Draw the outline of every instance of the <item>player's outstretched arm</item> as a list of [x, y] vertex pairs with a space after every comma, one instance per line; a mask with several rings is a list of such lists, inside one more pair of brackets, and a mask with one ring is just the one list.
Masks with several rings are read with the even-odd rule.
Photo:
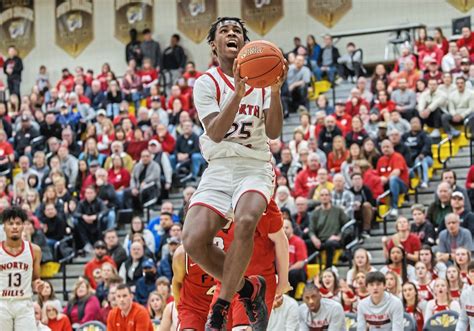
[[41, 291], [41, 289], [43, 285], [43, 283], [40, 278], [41, 268], [41, 262], [42, 254], [41, 249], [38, 245], [34, 244], [30, 244], [33, 250], [33, 278], [32, 276], [33, 281], [32, 288], [33, 286], [33, 291], [37, 292]]
[[186, 271], [185, 268], [186, 261], [185, 260], [185, 254], [186, 254], [182, 245], [178, 247], [173, 256], [172, 267], [173, 271], [172, 286], [172, 293], [175, 301], [177, 305], [180, 300], [180, 291], [182, 287]]
[[[222, 141], [234, 122], [236, 114], [239, 108], [240, 102], [245, 94], [245, 85], [248, 79], [247, 77], [241, 78], [240, 75], [240, 65], [237, 64], [237, 60], [235, 60], [233, 67], [235, 90], [230, 101], [224, 109], [220, 111], [213, 95], [211, 98], [215, 104], [216, 112], [212, 112], [203, 118], [202, 121], [205, 127], [207, 136], [213, 141], [218, 143]], [[205, 100], [200, 100], [202, 94], [202, 99], [209, 98], [204, 91], [199, 91], [200, 88], [205, 88], [197, 82], [195, 87], [199, 90], [195, 94], [195, 101], [197, 110], [199, 115], [201, 106], [206, 108], [210, 105], [207, 105]], [[205, 114], [209, 112], [209, 109], [204, 109]]]
[[288, 280], [289, 268], [289, 259], [288, 240], [284, 232], [283, 227], [280, 230], [274, 233], [269, 233], [268, 236], [274, 243], [275, 247], [276, 265], [276, 269], [278, 277], [278, 283], [276, 293], [278, 295], [284, 294], [292, 289], [290, 284]]
[[281, 87], [286, 80], [287, 73], [288, 69], [288, 65], [285, 59], [284, 71], [282, 76], [278, 78], [276, 83], [271, 86], [270, 101], [269, 109], [265, 107], [268, 106], [264, 103], [265, 124], [266, 134], [270, 139], [277, 139], [281, 135], [283, 124], [283, 109], [281, 101], [281, 94], [280, 96]]

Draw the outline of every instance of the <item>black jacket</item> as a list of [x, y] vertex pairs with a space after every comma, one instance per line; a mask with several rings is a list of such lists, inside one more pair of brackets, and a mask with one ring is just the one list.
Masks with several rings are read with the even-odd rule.
[[193, 133], [187, 138], [183, 135], [179, 135], [176, 142], [176, 150], [175, 148], [176, 153], [185, 153], [189, 154], [190, 158], [193, 153], [199, 153], [200, 149], [199, 144], [199, 140], [198, 136], [194, 133]]
[[[337, 61], [340, 56], [340, 54], [337, 48], [333, 46], [332, 47], [332, 65], [337, 65], [338, 62]], [[324, 48], [322, 48], [317, 61], [319, 67], [323, 66], [322, 65], [323, 55], [323, 53], [326, 48], [325, 46]]]
[[91, 101], [91, 107], [95, 109], [96, 110], [107, 107], [106, 106], [106, 94], [103, 92], [101, 91], [95, 94], [91, 93], [89, 97]]
[[162, 60], [162, 68], [170, 70], [179, 69], [181, 68], [184, 69], [186, 62], [186, 56], [184, 52], [184, 50], [181, 46], [177, 45], [178, 46], [172, 47], [170, 46], [165, 49], [163, 53]]
[[423, 131], [415, 133], [411, 131], [406, 133], [402, 136], [402, 140], [409, 149], [410, 153], [410, 159], [412, 164], [416, 158], [421, 154], [425, 156], [432, 156], [432, 152], [431, 148], [432, 142], [430, 137]]
[[122, 245], [118, 244], [118, 245], [108, 250], [108, 255], [113, 259], [117, 266], [117, 269], [119, 269], [123, 262], [124, 263], [127, 259], [127, 255], [125, 250]]
[[53, 239], [57, 241], [61, 240], [62, 239], [66, 236], [66, 232], [67, 224], [65, 218], [61, 215], [63, 214], [58, 213], [58, 215], [53, 218], [50, 218], [44, 217], [43, 222], [47, 227], [46, 236], [49, 239]]
[[367, 186], [363, 185], [360, 191], [356, 191], [352, 186], [350, 190], [354, 195], [354, 201], [358, 201], [362, 203], [361, 204], [365, 202], [369, 202], [371, 205], [375, 207], [376, 202], [371, 191]]
[[99, 186], [97, 186], [98, 190], [98, 196], [103, 202], [107, 201], [107, 203], [106, 207], [110, 209], [113, 208], [118, 208], [118, 202], [116, 193], [114, 188], [112, 184], [106, 183], [106, 184]]
[[79, 202], [78, 206], [74, 215], [78, 218], [82, 218], [83, 215], [98, 215], [106, 210], [105, 203], [104, 205], [103, 201], [98, 198], [97, 198], [91, 202], [89, 202], [85, 199]]
[[330, 132], [328, 132], [326, 127], [323, 127], [320, 132], [318, 139], [318, 145], [327, 155], [332, 149], [332, 142], [335, 136], [342, 136], [342, 131], [337, 126]]
[[62, 128], [61, 124], [59, 122], [55, 122], [51, 125], [49, 125], [45, 122], [42, 122], [40, 126], [40, 134], [45, 137], [45, 141], [52, 137], [56, 137], [57, 139], [61, 140]]
[[413, 161], [411, 157], [411, 153], [409, 148], [408, 147], [404, 145], [403, 141], [402, 140], [399, 144], [394, 146], [394, 150], [402, 155], [406, 161], [407, 165], [409, 168], [413, 166]]
[[[8, 81], [14, 81], [12, 80], [21, 81], [21, 73], [23, 70], [23, 64], [21, 58], [17, 56], [14, 56], [16, 57], [6, 59], [4, 63], [3, 68], [4, 72], [7, 77]], [[13, 66], [13, 69], [11, 74], [7, 74], [7, 69], [9, 66]]]
[[412, 223], [410, 230], [410, 232], [414, 233], [415, 234], [419, 237], [422, 244], [426, 244], [431, 246], [435, 245], [436, 237], [437, 237], [435, 229], [433, 225], [430, 221], [426, 220], [425, 223], [422, 224], [418, 226], [416, 223]]

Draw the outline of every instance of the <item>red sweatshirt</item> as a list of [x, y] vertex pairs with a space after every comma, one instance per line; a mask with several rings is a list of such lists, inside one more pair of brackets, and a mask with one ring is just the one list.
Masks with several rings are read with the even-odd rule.
[[469, 170], [467, 175], [466, 184], [466, 188], [468, 189], [472, 189], [471, 185], [474, 183], [474, 165], [472, 165]]
[[457, 41], [457, 44], [458, 48], [465, 47], [468, 49], [470, 55], [473, 55], [474, 53], [474, 32], [471, 32], [471, 35], [466, 39], [467, 38], [462, 38]]
[[311, 189], [317, 185], [317, 172], [319, 169], [313, 171], [307, 168], [298, 173], [295, 180], [293, 194], [294, 197], [307, 197]]
[[374, 198], [377, 199], [384, 191], [382, 182], [380, 177], [374, 169], [369, 169], [364, 173], [363, 177], [363, 181], [366, 186], [371, 190]]
[[151, 139], [155, 139], [157, 140], [162, 144], [162, 148], [164, 152], [166, 152], [170, 154], [174, 153], [175, 149], [176, 141], [174, 137], [168, 132], [167, 132], [163, 139], [157, 136], [155, 136]]

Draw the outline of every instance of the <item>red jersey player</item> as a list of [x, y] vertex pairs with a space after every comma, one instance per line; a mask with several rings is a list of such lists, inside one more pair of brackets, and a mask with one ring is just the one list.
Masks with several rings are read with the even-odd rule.
[[[273, 198], [270, 202], [266, 211], [262, 216], [257, 226], [254, 237], [254, 251], [247, 269], [245, 275], [260, 275], [264, 277], [267, 285], [265, 300], [269, 314], [272, 311], [273, 303], [276, 293], [280, 295], [291, 289], [288, 280], [289, 254], [288, 249], [288, 241], [283, 229], [283, 221], [281, 213]], [[245, 327], [250, 325], [245, 308], [241, 301], [235, 296], [232, 302], [228, 320], [227, 329], [230, 330], [237, 327]], [[217, 245], [227, 251], [233, 239], [234, 231], [233, 222], [228, 231], [222, 230], [215, 239]], [[219, 294], [220, 284], [218, 281], [214, 295], [213, 301], [216, 301]]]
[[173, 268], [172, 291], [178, 310], [179, 330], [187, 330], [204, 331], [204, 328], [215, 289], [216, 283], [214, 279], [204, 271], [196, 263], [195, 264], [184, 250], [183, 246], [178, 247], [173, 256]]

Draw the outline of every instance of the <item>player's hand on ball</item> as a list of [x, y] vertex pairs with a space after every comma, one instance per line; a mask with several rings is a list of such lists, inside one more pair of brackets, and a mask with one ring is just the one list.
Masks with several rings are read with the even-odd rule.
[[277, 285], [276, 292], [277, 295], [282, 295], [292, 290], [293, 289], [289, 282], [284, 282], [286, 283], [280, 283]]
[[44, 286], [44, 281], [43, 281], [40, 279], [36, 279], [33, 283], [33, 291], [37, 293], [41, 293], [42, 290]]
[[281, 88], [281, 87], [286, 80], [288, 71], [288, 64], [287, 60], [284, 60], [283, 73], [283, 75], [278, 77], [276, 83], [271, 86], [271, 92], [279, 92]]
[[237, 62], [237, 59], [234, 60], [233, 69], [235, 90], [235, 93], [240, 97], [244, 97], [246, 92], [245, 87], [248, 77], [241, 78], [240, 73], [240, 66]]

